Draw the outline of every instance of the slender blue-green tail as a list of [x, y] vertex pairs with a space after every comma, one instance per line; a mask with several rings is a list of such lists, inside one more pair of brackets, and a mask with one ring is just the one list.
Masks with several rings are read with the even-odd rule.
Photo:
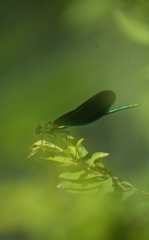
[[129, 108], [138, 107], [139, 106], [138, 102], [137, 104], [126, 105], [126, 106], [121, 107], [111, 110], [109, 110], [109, 111], [105, 113], [105, 115], [113, 113], [119, 111], [124, 110]]

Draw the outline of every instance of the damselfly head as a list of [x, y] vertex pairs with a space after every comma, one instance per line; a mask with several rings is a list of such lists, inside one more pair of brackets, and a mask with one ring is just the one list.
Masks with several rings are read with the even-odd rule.
[[36, 129], [36, 133], [39, 134], [41, 133], [43, 129], [42, 129], [41, 125], [38, 125]]

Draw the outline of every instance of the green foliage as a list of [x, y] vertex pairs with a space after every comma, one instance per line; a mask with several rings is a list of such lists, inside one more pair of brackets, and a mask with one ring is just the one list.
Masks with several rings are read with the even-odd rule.
[[42, 151], [44, 155], [43, 159], [45, 159], [51, 162], [57, 162], [64, 170], [59, 177], [63, 180], [59, 183], [58, 187], [70, 193], [79, 195], [88, 194], [96, 194], [100, 197], [107, 195], [116, 196], [120, 200], [124, 200], [126, 199], [136, 192], [147, 194], [136, 189], [128, 182], [121, 180], [117, 177], [98, 160], [109, 155], [108, 153], [101, 152], [97, 152], [92, 155], [86, 150], [82, 144], [83, 139], [77, 140], [71, 136], [68, 136], [68, 139], [64, 141], [67, 147], [66, 149], [63, 149], [54, 144], [44, 141], [39, 141], [32, 145], [32, 150], [29, 156], [30, 157], [39, 151]]

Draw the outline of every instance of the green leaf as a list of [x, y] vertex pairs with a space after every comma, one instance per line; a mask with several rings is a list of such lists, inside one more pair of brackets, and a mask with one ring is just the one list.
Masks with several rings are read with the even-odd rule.
[[75, 158], [77, 154], [76, 147], [71, 144], [70, 143], [68, 147], [70, 150], [70, 154], [72, 154]]
[[72, 180], [84, 179], [88, 179], [97, 177], [97, 175], [91, 172], [87, 171], [86, 171], [82, 169], [80, 170], [81, 169], [74, 171], [70, 171], [64, 172], [59, 175], [60, 178]]
[[90, 160], [90, 164], [88, 165], [95, 167], [95, 164], [93, 164], [97, 159], [105, 157], [109, 155], [109, 153], [99, 152], [97, 152], [93, 154]]
[[99, 191], [99, 196], [102, 197], [104, 196], [108, 193], [110, 193], [114, 192], [113, 182], [112, 178], [108, 178], [107, 180], [103, 181], [102, 181], [100, 190]]
[[126, 187], [129, 188], [134, 189], [133, 184], [132, 186], [129, 182], [122, 180], [121, 179], [121, 184]]
[[73, 167], [73, 168], [77, 167], [77, 163], [72, 162], [70, 163], [65, 163], [62, 165], [59, 166], [62, 168], [66, 168]]
[[83, 159], [88, 155], [88, 152], [83, 145], [80, 145], [78, 149], [77, 150], [80, 158]]
[[33, 150], [29, 155], [28, 158], [29, 158], [35, 154], [37, 151], [38, 153], [38, 149], [35, 149], [37, 150]]
[[77, 142], [78, 142], [75, 138], [70, 135], [67, 136], [67, 140], [65, 139], [63, 139], [67, 146], [70, 147], [72, 144], [76, 149]]
[[127, 199], [132, 196], [135, 192], [136, 191], [126, 191], [122, 193], [122, 196], [120, 201], [123, 201]]
[[63, 151], [66, 155], [70, 155], [71, 153], [71, 149], [67, 148], [69, 149], [67, 149]]
[[85, 138], [83, 138], [79, 140], [76, 145], [76, 148], [77, 150], [82, 143], [84, 139]]
[[102, 183], [101, 181], [97, 179], [98, 180], [93, 180], [87, 181], [89, 180], [77, 181], [71, 181], [67, 180], [60, 183], [59, 186], [60, 188], [69, 189], [81, 190], [86, 189], [91, 189], [99, 187], [103, 184]]
[[101, 168], [105, 169], [105, 167], [101, 162], [97, 161], [96, 163], [96, 167], [97, 165], [100, 169]]
[[[72, 162], [72, 159], [68, 158], [70, 157], [59, 156], [55, 156], [53, 157], [43, 158], [49, 161], [53, 161], [65, 164], [70, 164], [71, 166]], [[73, 163], [74, 165], [74, 162]]]
[[[43, 140], [43, 142], [41, 141], [39, 141], [32, 145], [31, 148], [32, 149], [34, 150], [35, 149], [48, 150], [46, 149], [51, 150], [58, 150], [62, 152], [63, 152], [63, 149], [59, 148], [58, 146], [53, 144], [49, 142], [47, 142]], [[42, 143], [44, 144], [41, 144]]]

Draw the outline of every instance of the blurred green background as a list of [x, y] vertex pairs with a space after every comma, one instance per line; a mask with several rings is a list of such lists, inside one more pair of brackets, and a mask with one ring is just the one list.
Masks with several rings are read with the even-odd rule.
[[41, 137], [35, 134], [37, 124], [44, 125], [48, 122], [73, 109], [98, 92], [108, 89], [116, 92], [117, 98], [113, 108], [134, 103], [141, 103], [141, 107], [107, 116], [92, 124], [81, 128], [71, 128], [69, 133], [78, 139], [85, 138], [84, 145], [91, 154], [97, 151], [109, 152], [110, 156], [104, 159], [103, 164], [118, 176], [132, 183], [135, 187], [149, 192], [148, 172], [149, 168], [148, 158], [149, 128], [149, 23], [149, 2], [144, 0], [104, 0], [34, 1], [23, 1], [4, 1], [0, 3], [0, 20], [1, 24], [0, 45], [0, 80], [1, 84], [0, 91], [1, 114], [0, 171], [0, 239], [104, 239], [149, 239], [149, 216], [148, 211], [139, 216], [137, 204], [148, 200], [136, 195], [120, 206], [103, 202], [98, 199], [86, 197], [78, 199], [56, 188], [59, 182], [58, 176], [61, 171], [58, 167], [42, 160], [36, 155], [28, 159], [30, 146]]

